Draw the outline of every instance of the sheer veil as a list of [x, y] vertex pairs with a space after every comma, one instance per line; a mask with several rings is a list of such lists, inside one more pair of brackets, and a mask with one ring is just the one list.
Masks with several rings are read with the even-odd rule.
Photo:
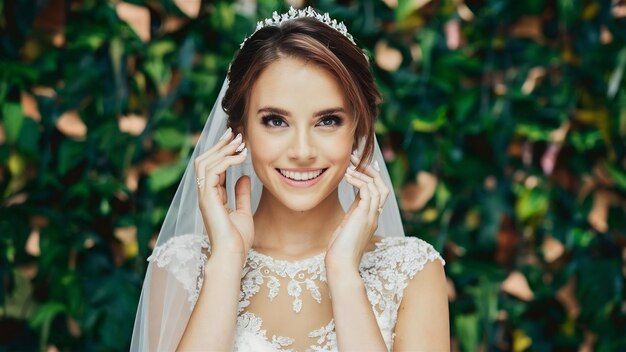
[[[202, 284], [202, 271], [207, 260], [208, 250], [210, 246], [198, 206], [197, 189], [194, 166], [194, 159], [215, 144], [227, 127], [227, 114], [223, 111], [221, 103], [229, 83], [227, 78], [224, 82], [196, 146], [193, 152], [160, 231], [154, 251], [148, 259], [149, 263], [143, 286], [135, 322], [130, 351], [166, 351], [175, 350], [189, 319]], [[399, 209], [387, 169], [379, 146], [376, 142], [373, 160], [377, 161], [381, 169], [381, 174], [391, 193], [380, 215], [377, 234], [388, 237], [393, 236], [404, 236]], [[252, 183], [252, 207], [254, 212], [259, 201], [263, 186], [255, 175], [249, 155], [247, 160], [242, 164], [228, 169], [226, 175], [226, 187], [230, 207], [234, 207], [234, 183], [243, 175], [249, 175]], [[356, 190], [343, 179], [339, 185], [340, 200], [345, 210], [350, 207], [355, 198]]]

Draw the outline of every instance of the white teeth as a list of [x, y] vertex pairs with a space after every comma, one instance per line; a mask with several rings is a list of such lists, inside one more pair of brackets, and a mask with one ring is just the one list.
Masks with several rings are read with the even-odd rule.
[[284, 176], [291, 179], [300, 181], [304, 181], [313, 179], [317, 177], [321, 174], [323, 170], [312, 171], [308, 172], [298, 172], [290, 171], [279, 169], [280, 173]]

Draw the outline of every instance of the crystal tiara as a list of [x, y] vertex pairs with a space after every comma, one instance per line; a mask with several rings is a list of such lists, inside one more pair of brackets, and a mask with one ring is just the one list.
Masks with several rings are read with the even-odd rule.
[[281, 24], [290, 20], [301, 18], [314, 18], [336, 30], [356, 45], [356, 44], [352, 36], [348, 31], [343, 22], [339, 22], [335, 19], [331, 19], [328, 13], [320, 14], [311, 7], [310, 6], [303, 9], [298, 10], [291, 7], [289, 11], [280, 15], [276, 11], [272, 13], [272, 17], [258, 22], [254, 32], [242, 42], [241, 46], [257, 31], [263, 28], [271, 26], [280, 26]]

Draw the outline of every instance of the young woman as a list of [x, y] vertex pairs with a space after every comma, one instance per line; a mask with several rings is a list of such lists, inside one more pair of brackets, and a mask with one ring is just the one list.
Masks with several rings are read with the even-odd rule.
[[254, 34], [245, 41], [231, 65], [230, 72], [166, 218], [146, 276], [132, 341], [131, 350], [229, 351], [387, 351], [449, 351], [448, 307], [443, 260], [431, 246], [415, 237], [404, 237], [394, 197], [386, 203], [391, 189], [387, 172], [374, 136], [374, 124], [379, 97], [366, 58], [342, 25], [309, 9], [292, 11], [261, 22]]

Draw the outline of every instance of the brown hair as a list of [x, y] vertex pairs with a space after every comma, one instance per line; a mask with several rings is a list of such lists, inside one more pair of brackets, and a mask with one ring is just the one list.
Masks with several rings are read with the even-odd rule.
[[229, 85], [222, 102], [222, 107], [228, 115], [228, 124], [235, 130], [245, 130], [245, 117], [247, 104], [252, 86], [263, 70], [273, 62], [283, 57], [294, 57], [316, 64], [325, 69], [334, 76], [342, 87], [351, 106], [356, 123], [354, 144], [358, 145], [359, 139], [365, 137], [362, 162], [371, 160], [374, 147], [374, 124], [377, 114], [377, 108], [381, 98], [369, 69], [369, 64], [362, 50], [336, 30], [313, 18], [298, 18], [284, 23], [279, 26], [269, 26], [256, 31], [244, 44], [233, 61], [228, 75]]

